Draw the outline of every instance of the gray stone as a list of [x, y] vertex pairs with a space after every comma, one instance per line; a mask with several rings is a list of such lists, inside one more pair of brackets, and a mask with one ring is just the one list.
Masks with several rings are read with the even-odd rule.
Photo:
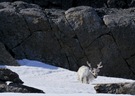
[[9, 85], [5, 83], [0, 81], [0, 93], [7, 92], [20, 93], [46, 93], [41, 90], [33, 87], [31, 87], [24, 85], [16, 83], [10, 83]]
[[[130, 6], [128, 4], [130, 3], [127, 2], [128, 0], [107, 0], [107, 4], [109, 8], [126, 8]], [[129, 0], [130, 1], [132, 0]]]
[[4, 82], [8, 81], [19, 84], [23, 84], [23, 81], [20, 79], [18, 74], [14, 72], [9, 69], [5, 68], [0, 68], [0, 81]]
[[33, 87], [31, 87], [24, 85], [14, 83], [10, 83], [7, 87], [6, 92], [10, 92], [19, 93], [46, 93], [41, 90]]
[[[96, 8], [108, 7], [111, 8], [125, 8], [134, 7], [135, 5], [135, 1], [133, 0], [101, 0], [103, 1], [99, 0], [20, 0], [28, 3], [32, 3], [40, 5], [42, 7], [47, 8], [51, 8], [68, 9], [72, 7], [83, 6], [90, 6]], [[0, 2], [12, 2], [17, 1], [19, 0], [0, 0]]]
[[117, 46], [117, 50], [118, 50], [121, 57], [125, 62], [128, 67], [133, 74], [135, 73], [132, 61], [134, 61], [134, 59], [132, 58], [134, 55], [135, 51], [134, 47], [135, 49], [135, 39], [134, 41], [135, 34], [134, 29], [135, 31], [134, 16], [134, 11], [133, 13], [134, 8], [132, 8], [130, 9], [124, 10], [120, 10], [116, 13], [108, 14], [110, 15], [105, 15], [103, 19], [108, 28], [109, 28], [112, 35]]
[[29, 30], [26, 22], [25, 21], [24, 17], [16, 12], [15, 13], [15, 9], [13, 8], [7, 8], [9, 7], [2, 9], [0, 11], [0, 25], [1, 23], [0, 30], [0, 38], [1, 36], [0, 40], [5, 44], [11, 49], [14, 48], [14, 47], [19, 45], [19, 43], [21, 43], [26, 38], [30, 35], [30, 31]]
[[57, 66], [58, 66], [72, 70], [77, 71], [80, 66], [85, 65], [88, 60], [94, 68], [98, 62], [102, 61], [104, 67], [102, 69], [99, 74], [100, 75], [119, 77], [135, 79], [134, 64], [135, 44], [134, 35], [135, 35], [134, 31], [135, 27], [134, 20], [134, 8], [126, 9], [104, 8], [96, 9], [87, 6], [83, 6], [71, 8], [67, 10], [53, 9], [45, 9], [45, 10], [37, 5], [34, 5], [23, 2], [19, 2], [7, 3], [0, 3], [0, 10], [0, 40], [6, 47], [12, 56], [16, 59], [24, 59], [22, 58], [37, 60]]
[[106, 84], [108, 83], [104, 84], [98, 84], [93, 88], [95, 89], [97, 93], [105, 93], [118, 94], [128, 94], [135, 95], [135, 83], [133, 82], [127, 82], [125, 83], [112, 83]]
[[[19, 66], [19, 64], [17, 62], [12, 56], [13, 55], [15, 55], [10, 52], [10, 54], [6, 49], [3, 43], [0, 42], [0, 65], [6, 65], [15, 66]], [[12, 54], [12, 55], [11, 55], [11, 54]]]
[[[25, 83], [20, 79], [18, 74], [14, 72], [9, 69], [5, 68], [0, 68], [0, 93], [3, 92], [7, 92], [22, 93], [46, 93], [41, 90], [36, 88], [35, 88], [24, 85], [21, 84]], [[7, 85], [7, 81], [12, 82], [8, 84]]]
[[7, 84], [4, 82], [0, 81], [0, 92], [6, 92]]

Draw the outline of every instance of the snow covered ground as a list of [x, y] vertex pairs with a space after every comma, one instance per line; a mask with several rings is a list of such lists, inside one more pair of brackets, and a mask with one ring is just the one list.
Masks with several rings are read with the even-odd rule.
[[[116, 78], [106, 77], [100, 76], [96, 79], [90, 84], [84, 84], [80, 83], [77, 79], [77, 75], [76, 72], [70, 71], [69, 70], [57, 67], [45, 64], [41, 62], [30, 60], [24, 59], [22, 60], [18, 60], [18, 62], [22, 65], [20, 66], [4, 66], [19, 74], [20, 78], [24, 81], [24, 85], [27, 85], [33, 87], [38, 88], [44, 91], [47, 94], [36, 94], [38, 93], [32, 94], [34, 93], [30, 94], [24, 93], [26, 94], [18, 93], [0, 93], [0, 96], [130, 96], [132, 95], [128, 95], [118, 94], [120, 95], [112, 94], [97, 94], [93, 88], [94, 84], [99, 83], [109, 83], [126, 82], [134, 82], [134, 80], [123, 79], [121, 78]], [[3, 67], [2, 65], [1, 67]]]

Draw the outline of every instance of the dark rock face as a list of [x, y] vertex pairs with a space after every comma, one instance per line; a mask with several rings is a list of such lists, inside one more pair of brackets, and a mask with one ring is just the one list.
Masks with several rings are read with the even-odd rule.
[[[116, 43], [118, 54], [119, 52], [120, 56], [118, 56], [119, 60], [122, 60], [121, 63], [123, 62], [123, 66], [125, 62], [125, 64], [130, 70], [134, 75], [135, 71], [134, 73], [134, 67], [132, 66], [134, 61], [134, 59], [131, 60], [131, 58], [134, 58], [135, 54], [134, 56], [135, 50], [135, 44], [134, 46], [135, 42], [134, 40], [135, 34], [134, 30], [135, 26], [134, 22], [133, 18], [134, 20], [134, 15], [135, 15], [133, 10], [135, 9], [133, 8], [134, 9], [130, 8], [132, 9], [128, 9], [124, 11], [125, 10], [117, 10], [113, 12], [115, 13], [106, 15], [103, 18], [103, 20], [105, 24], [110, 30], [110, 32], [114, 40], [115, 45]], [[120, 65], [122, 64], [119, 64], [120, 66], [117, 65], [118, 70], [120, 68], [125, 68]], [[117, 59], [113, 60], [116, 62], [118, 62]], [[132, 64], [131, 62], [132, 60]]]
[[31, 87], [24, 85], [13, 83], [12, 83], [8, 85], [6, 83], [2, 83], [2, 85], [0, 82], [0, 92], [8, 92], [21, 93], [45, 93], [43, 91], [36, 88]]
[[9, 69], [4, 68], [0, 68], [0, 81], [7, 82], [5, 81], [10, 81], [14, 83], [21, 84], [23, 84], [23, 81], [20, 79], [18, 74], [14, 72]]
[[4, 82], [0, 81], [0, 92], [6, 92], [6, 90], [7, 84]]
[[113, 84], [98, 84], [93, 88], [95, 89], [97, 93], [105, 93], [118, 94], [123, 94], [122, 90], [121, 90], [124, 85], [124, 83], [117, 83], [119, 84], [115, 83]]
[[[0, 68], [0, 92], [9, 92], [24, 93], [45, 93], [43, 91], [35, 88], [24, 85], [21, 84], [25, 83], [20, 79], [18, 74], [14, 72], [9, 69], [5, 68]], [[9, 84], [5, 83], [8, 81], [12, 82]]]
[[135, 87], [135, 83], [133, 82], [134, 83], [130, 82], [132, 83], [128, 82], [130, 83], [117, 83], [103, 84], [98, 84], [93, 88], [95, 89], [97, 93], [105, 93], [118, 94], [128, 94], [135, 95], [135, 89], [134, 91]]
[[[107, 0], [107, 4], [109, 8], [126, 8], [130, 6], [129, 3], [130, 2], [132, 1], [130, 0], [118, 0], [120, 1], [116, 0]], [[129, 1], [129, 2], [128, 3], [128, 1]]]
[[[68, 9], [72, 7], [83, 6], [90, 6], [96, 8], [106, 7], [111, 8], [125, 8], [134, 7], [135, 5], [135, 1], [133, 0], [20, 0], [28, 3], [32, 3], [40, 5], [41, 7], [48, 8], [55, 8], [64, 9]], [[0, 0], [0, 2], [12, 2], [17, 1], [19, 0]]]
[[[12, 51], [10, 52], [10, 49], [9, 50], [7, 49], [6, 48], [3, 43], [0, 42], [0, 64], [3, 64], [3, 65], [6, 64], [6, 65], [11, 65], [11, 66], [19, 66], [19, 65], [13, 57], [14, 54], [12, 54], [13, 52]], [[1, 38], [1, 35], [0, 38]], [[7, 50], [8, 50], [8, 51]], [[12, 54], [12, 55], [11, 54]]]
[[135, 68], [134, 64], [135, 60], [135, 45], [134, 34], [135, 36], [134, 12], [135, 8], [126, 9], [104, 8], [99, 8], [95, 9], [87, 6], [83, 6], [71, 8], [66, 11], [58, 9], [44, 9], [36, 5], [32, 4], [25, 3], [25, 2], [18, 1], [11, 3], [8, 2], [4, 3], [0, 3], [0, 41], [5, 45], [8, 50], [10, 50], [10, 54], [14, 54], [14, 58], [18, 59], [22, 59], [24, 58], [37, 60], [41, 61], [72, 70], [76, 71], [81, 65], [85, 65], [87, 60], [92, 63], [92, 67], [96, 67], [96, 64], [101, 61], [103, 62], [103, 67], [99, 75], [111, 76], [135, 79]]
[[8, 88], [7, 92], [11, 92], [20, 93], [45, 93], [43, 91], [36, 88], [31, 87], [24, 85], [14, 83], [10, 83], [8, 86]]

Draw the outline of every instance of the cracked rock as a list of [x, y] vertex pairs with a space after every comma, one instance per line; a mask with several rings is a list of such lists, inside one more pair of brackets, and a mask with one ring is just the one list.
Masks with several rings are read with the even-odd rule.
[[8, 52], [5, 47], [3, 43], [0, 42], [0, 65], [8, 65], [15, 66], [19, 66], [19, 65], [16, 60], [12, 57], [11, 53]]
[[[75, 71], [77, 71], [80, 66], [85, 65], [88, 60], [94, 68], [98, 62], [102, 61], [104, 66], [99, 75], [128, 78], [135, 79], [134, 70], [135, 69], [134, 62], [135, 46], [135, 42], [134, 38], [135, 34], [134, 12], [135, 8], [124, 9], [106, 8], [97, 8], [97, 9], [87, 6], [82, 6], [71, 8], [67, 10], [55, 9], [44, 9], [34, 4], [29, 4], [25, 2], [17, 1], [19, 2], [7, 3], [0, 3], [0, 40], [5, 46], [7, 48], [2, 50], [7, 50], [10, 54], [6, 57], [7, 59], [0, 58], [3, 63], [13, 64], [7, 60], [12, 60], [9, 55], [11, 55], [16, 59], [21, 59], [25, 58], [30, 59], [37, 60], [57, 66], [69, 69]], [[6, 52], [2, 54], [7, 54]]]
[[9, 69], [5, 68], [0, 68], [0, 81], [5, 82], [9, 81], [15, 83], [19, 84], [23, 84], [24, 82], [20, 79], [18, 74], [14, 72]]
[[93, 88], [95, 89], [97, 93], [108, 93], [111, 94], [109, 93], [114, 94], [128, 94], [135, 95], [135, 89], [134, 91], [135, 87], [135, 82], [128, 82], [124, 83], [115, 83], [101, 84], [95, 84], [97, 85]]
[[[0, 68], [0, 93], [3, 92], [7, 92], [22, 93], [44, 93], [42, 90], [35, 88], [24, 85], [21, 84], [25, 83], [20, 79], [18, 74], [14, 72], [9, 69], [5, 68]], [[12, 83], [7, 84], [7, 81], [10, 82]]]

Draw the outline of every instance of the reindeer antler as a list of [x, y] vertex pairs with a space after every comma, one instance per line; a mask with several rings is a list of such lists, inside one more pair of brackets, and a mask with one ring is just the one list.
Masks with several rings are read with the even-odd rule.
[[102, 68], [103, 66], [102, 64], [101, 66], [102, 62], [101, 61], [98, 65], [97, 63], [97, 68]]
[[92, 71], [94, 76], [97, 77], [99, 72], [100, 72], [100, 68], [104, 67], [101, 65], [102, 63], [101, 61], [98, 65], [97, 63], [97, 68], [93, 68], [93, 70]]
[[90, 69], [91, 70], [92, 70], [91, 63], [89, 63], [88, 61], [86, 62]]
[[91, 63], [89, 63], [88, 61], [86, 62], [89, 67], [91, 67]]

